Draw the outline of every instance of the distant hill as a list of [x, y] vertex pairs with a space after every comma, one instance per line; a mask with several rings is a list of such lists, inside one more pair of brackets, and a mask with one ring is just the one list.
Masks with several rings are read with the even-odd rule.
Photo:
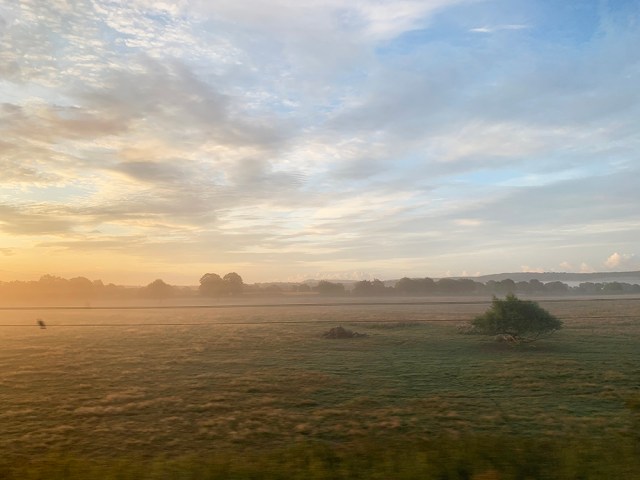
[[[640, 271], [630, 271], [628, 272], [604, 272], [582, 273], [554, 272], [520, 272], [502, 273], [477, 276], [463, 276], [445, 277], [448, 278], [459, 279], [466, 278], [483, 283], [490, 281], [499, 281], [507, 279], [511, 279], [517, 282], [536, 279], [544, 283], [558, 281], [569, 284], [576, 285], [583, 282], [606, 283], [617, 282], [635, 284], [640, 284]], [[305, 283], [312, 287], [318, 284], [320, 280], [314, 279], [308, 279], [300, 282], [271, 282], [268, 284], [276, 284], [284, 287], [301, 283]], [[349, 287], [359, 281], [357, 280], [343, 279], [331, 279], [327, 281], [334, 283], [341, 283]], [[385, 285], [391, 287], [395, 286], [399, 279], [382, 280]], [[436, 277], [430, 277], [436, 280], [440, 279]]]
[[485, 283], [489, 281], [500, 281], [506, 279], [511, 279], [515, 281], [529, 281], [535, 279], [544, 282], [560, 281], [565, 283], [568, 282], [579, 282], [608, 283], [613, 282], [640, 283], [640, 271], [633, 271], [629, 272], [604, 272], [582, 273], [552, 272], [545, 272], [541, 273], [533, 272], [520, 272], [493, 274], [474, 277], [454, 277], [457, 278], [468, 278]]
[[313, 287], [313, 286], [317, 285], [320, 281], [327, 281], [333, 283], [340, 283], [346, 285], [351, 285], [356, 283], [361, 280], [343, 279], [307, 279], [300, 282], [284, 282], [290, 284], [295, 284], [302, 283], [307, 284]]

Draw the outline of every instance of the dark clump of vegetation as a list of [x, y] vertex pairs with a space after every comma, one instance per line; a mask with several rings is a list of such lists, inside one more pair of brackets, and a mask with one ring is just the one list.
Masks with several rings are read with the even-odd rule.
[[539, 306], [537, 302], [519, 299], [514, 294], [508, 294], [504, 300], [494, 297], [491, 307], [483, 314], [475, 318], [471, 323], [471, 331], [465, 332], [496, 336], [496, 340], [514, 343], [530, 342], [551, 334], [562, 327], [562, 322], [546, 310]]
[[323, 334], [323, 337], [329, 339], [345, 339], [366, 337], [367, 335], [356, 332], [346, 329], [341, 326], [332, 328]]
[[380, 322], [370, 323], [366, 324], [366, 328], [386, 330], [407, 328], [421, 326], [421, 322], [415, 321], [400, 321], [396, 322]]
[[188, 479], [192, 480], [245, 479], [283, 480], [288, 479], [322, 480], [371, 479], [446, 479], [450, 480], [483, 479], [513, 480], [518, 479], [576, 479], [593, 480], [619, 478], [640, 478], [640, 459], [632, 443], [623, 438], [613, 438], [600, 441], [585, 438], [527, 439], [516, 440], [504, 437], [462, 438], [443, 437], [429, 440], [375, 441], [351, 444], [301, 443], [287, 448], [236, 452], [227, 451], [207, 456], [141, 459], [127, 458], [73, 458], [62, 456], [48, 456], [28, 460], [0, 461], [0, 478], [7, 480], [91, 480], [114, 479], [159, 480]]

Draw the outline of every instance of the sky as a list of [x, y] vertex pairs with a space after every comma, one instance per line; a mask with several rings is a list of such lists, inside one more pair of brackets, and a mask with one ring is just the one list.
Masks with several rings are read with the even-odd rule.
[[0, 0], [0, 281], [36, 279], [42, 275], [81, 276], [122, 284], [146, 284], [158, 277], [175, 284], [196, 284], [202, 274], [236, 272], [249, 282], [456, 276], [522, 271], [620, 271], [640, 269], [640, 5], [637, 1], [455, 0]]

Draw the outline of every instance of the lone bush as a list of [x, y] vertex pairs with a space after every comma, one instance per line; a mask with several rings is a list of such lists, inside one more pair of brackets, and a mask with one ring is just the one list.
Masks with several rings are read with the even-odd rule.
[[483, 314], [475, 318], [471, 323], [473, 333], [496, 336], [497, 339], [511, 343], [531, 342], [551, 334], [562, 327], [562, 321], [551, 314], [546, 310], [539, 306], [537, 302], [518, 299], [514, 294], [508, 294], [504, 300], [494, 297], [490, 308]]
[[346, 329], [341, 326], [332, 328], [323, 334], [323, 337], [329, 339], [345, 339], [366, 337], [366, 334], [363, 334]]

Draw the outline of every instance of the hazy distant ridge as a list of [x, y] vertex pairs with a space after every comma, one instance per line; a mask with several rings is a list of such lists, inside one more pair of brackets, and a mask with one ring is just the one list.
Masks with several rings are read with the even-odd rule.
[[535, 272], [522, 272], [504, 273], [484, 275], [475, 277], [452, 277], [455, 278], [468, 278], [485, 283], [488, 281], [499, 281], [507, 279], [511, 279], [515, 281], [529, 281], [535, 279], [544, 282], [558, 281], [569, 282], [612, 282], [616, 281], [623, 282], [636, 283], [640, 282], [640, 271], [630, 271], [628, 272], [604, 272], [582, 273], [552, 272], [545, 272], [541, 273]]
[[[563, 282], [594, 282], [607, 283], [616, 281], [630, 283], [636, 283], [640, 284], [640, 271], [627, 271], [625, 272], [603, 272], [581, 273], [557, 272], [519, 272], [491, 274], [476, 276], [429, 277], [435, 280], [442, 278], [463, 279], [469, 279], [483, 283], [490, 281], [501, 281], [506, 279], [510, 279], [517, 282], [522, 281], [528, 281], [536, 279], [542, 282], [562, 281]], [[334, 283], [341, 283], [345, 285], [351, 285], [356, 283], [360, 280], [346, 279], [331, 279], [327, 281]], [[395, 285], [399, 280], [399, 278], [382, 280], [386, 285], [391, 286]], [[318, 279], [307, 279], [300, 283], [315, 285], [321, 280]], [[298, 282], [269, 282], [265, 284], [289, 285]], [[411, 278], [424, 278], [412, 276]]]

